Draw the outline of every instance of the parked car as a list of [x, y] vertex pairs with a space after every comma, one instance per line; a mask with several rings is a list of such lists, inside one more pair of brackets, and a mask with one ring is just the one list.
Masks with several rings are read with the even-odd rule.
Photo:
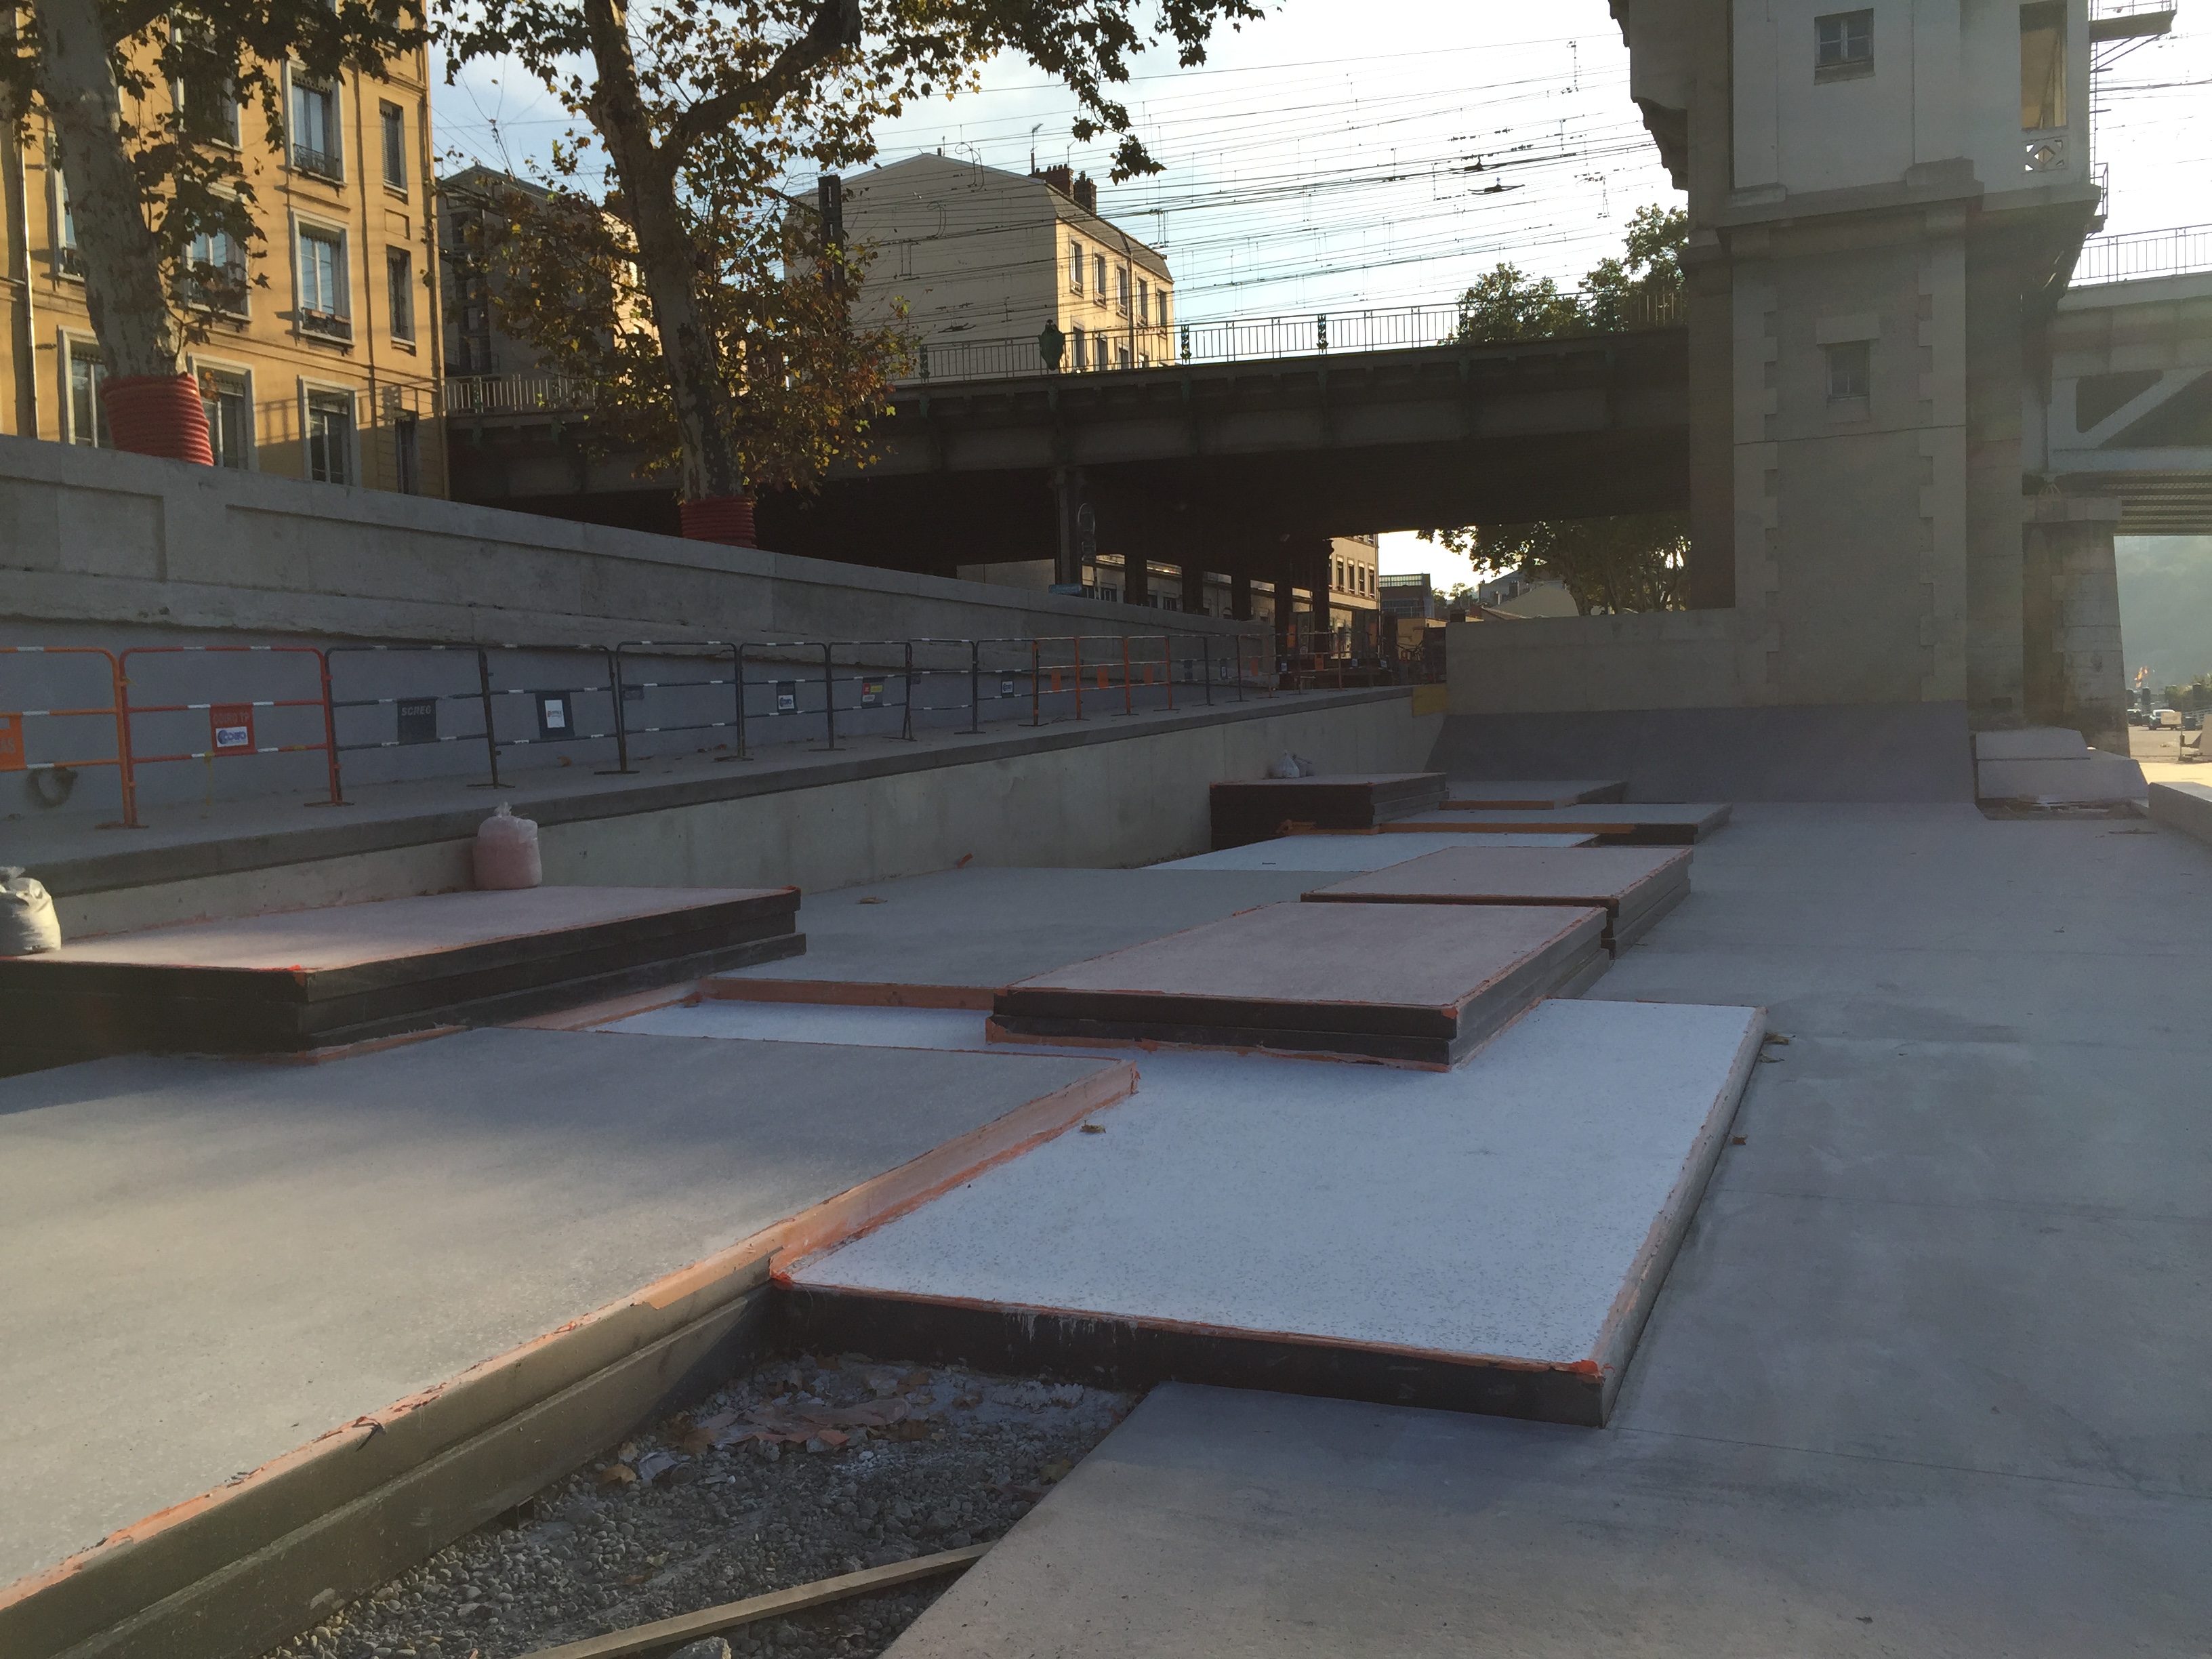
[[2179, 712], [2169, 708], [2160, 708], [2152, 711], [2152, 724], [2158, 729], [2181, 730], [2181, 715]]

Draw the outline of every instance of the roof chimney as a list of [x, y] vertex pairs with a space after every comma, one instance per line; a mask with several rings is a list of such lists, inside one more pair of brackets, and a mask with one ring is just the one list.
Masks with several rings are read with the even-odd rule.
[[1086, 174], [1078, 175], [1073, 183], [1072, 194], [1078, 205], [1085, 211], [1096, 215], [1097, 208], [1097, 185]]
[[1032, 177], [1038, 177], [1062, 195], [1073, 198], [1075, 188], [1073, 167], [1067, 165], [1054, 165], [1033, 172]]

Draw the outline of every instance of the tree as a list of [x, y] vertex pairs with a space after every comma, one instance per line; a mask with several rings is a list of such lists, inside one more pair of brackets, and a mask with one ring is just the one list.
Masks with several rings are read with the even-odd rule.
[[661, 0], [656, 9], [633, 16], [620, 0], [440, 0], [440, 25], [452, 65], [510, 54], [587, 124], [605, 155], [635, 247], [638, 293], [663, 356], [680, 459], [681, 493], [688, 505], [743, 496], [749, 488], [738, 438], [738, 406], [749, 393], [731, 383], [708, 312], [714, 256], [702, 242], [702, 226], [770, 198], [775, 180], [802, 159], [829, 168], [868, 158], [874, 124], [916, 98], [955, 90], [994, 53], [1016, 51], [1066, 84], [1079, 102], [1075, 138], [1120, 134], [1112, 176], [1118, 180], [1157, 169], [1111, 89], [1127, 79], [1130, 56], [1155, 42], [1171, 41], [1184, 64], [1200, 63], [1214, 23], [1260, 17], [1252, 0], [1158, 0], [1149, 21], [1136, 15], [1137, 0]]
[[[866, 459], [869, 420], [888, 405], [892, 378], [908, 365], [910, 345], [896, 325], [855, 332], [846, 299], [866, 267], [864, 254], [827, 246], [814, 213], [760, 214], [715, 197], [690, 196], [678, 204], [702, 260], [701, 318], [720, 382], [732, 388], [730, 437], [742, 474], [756, 486], [807, 489], [817, 485], [832, 459]], [[491, 246], [454, 250], [503, 270], [493, 300], [506, 332], [531, 343], [547, 368], [590, 386], [592, 447], [641, 456], [645, 472], [680, 467], [683, 434], [673, 416], [669, 361], [649, 325], [631, 227], [617, 212], [568, 189], [545, 198], [509, 190], [485, 197], [476, 223], [490, 227]]]
[[1685, 211], [1646, 205], [1632, 216], [1621, 257], [1606, 258], [1587, 274], [1579, 290], [1561, 290], [1552, 278], [1533, 279], [1514, 264], [1501, 264], [1463, 292], [1458, 302], [1459, 319], [1448, 343], [1532, 339], [1650, 326], [1668, 318], [1682, 284], [1680, 255], [1688, 231]]
[[[289, 60], [309, 75], [330, 76], [346, 68], [371, 72], [428, 39], [414, 0], [30, 0], [12, 35], [0, 41], [0, 93], [13, 142], [27, 142], [31, 114], [42, 111], [52, 125], [86, 286], [86, 303], [107, 370], [111, 398], [128, 382], [176, 381], [182, 344], [204, 334], [188, 301], [239, 297], [252, 246], [261, 240], [243, 156], [234, 145], [238, 104], [257, 100], [268, 114], [270, 144], [284, 142], [280, 67]], [[201, 419], [198, 447], [205, 452], [205, 429], [196, 397], [173, 401], [185, 420]]]
[[[1478, 579], [1522, 570], [1534, 578], [1562, 580], [1583, 615], [1683, 608], [1686, 599], [1687, 522], [1677, 513], [1421, 531], [1420, 535], [1472, 560]], [[1551, 279], [1532, 280], [1515, 266], [1502, 264], [1462, 294], [1452, 342], [1504, 341], [1616, 331], [1667, 319], [1682, 287], [1680, 254], [1686, 238], [1686, 216], [1681, 210], [1645, 206], [1632, 216], [1622, 256], [1604, 260], [1589, 272], [1578, 291], [1561, 291]]]

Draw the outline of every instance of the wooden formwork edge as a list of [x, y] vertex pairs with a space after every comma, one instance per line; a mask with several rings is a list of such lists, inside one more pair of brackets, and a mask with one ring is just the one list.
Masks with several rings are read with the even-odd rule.
[[[530, 1413], [712, 1326], [724, 1315], [733, 1321], [775, 1268], [870, 1230], [1066, 1129], [1134, 1090], [1135, 1067], [1111, 1062], [979, 1127], [445, 1382], [348, 1423], [220, 1486], [134, 1522], [62, 1562], [0, 1589], [0, 1651], [11, 1659], [114, 1659], [142, 1654], [171, 1659], [246, 1659], [320, 1621], [337, 1604], [297, 1600], [270, 1625], [211, 1626], [195, 1599], [224, 1600], [242, 1567], [378, 1498], [442, 1460], [512, 1431]], [[636, 1382], [639, 1410], [595, 1417], [612, 1425], [501, 1483], [514, 1492], [488, 1512], [471, 1504], [453, 1510], [453, 1525], [426, 1513], [398, 1528], [380, 1512], [372, 1519], [380, 1543], [404, 1531], [402, 1555], [378, 1559], [374, 1577], [337, 1596], [358, 1594], [577, 1466], [644, 1419], [669, 1385], [651, 1365]], [[344, 1560], [346, 1546], [317, 1543], [316, 1553]]]

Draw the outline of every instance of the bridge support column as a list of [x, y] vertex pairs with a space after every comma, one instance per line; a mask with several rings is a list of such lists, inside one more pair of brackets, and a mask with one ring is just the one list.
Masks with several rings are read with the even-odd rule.
[[2124, 757], [2130, 750], [2125, 711], [2128, 687], [2120, 627], [2113, 539], [2123, 504], [2108, 498], [2051, 495], [2033, 499], [2023, 532], [2024, 593], [2022, 597], [2024, 709], [2027, 724], [2078, 729], [2091, 746]]
[[1250, 573], [1242, 570], [1231, 573], [1231, 614], [1233, 620], [1249, 622], [1253, 616], [1253, 603]]
[[1148, 559], [1142, 547], [1130, 547], [1124, 550], [1124, 580], [1122, 599], [1127, 604], [1141, 605], [1150, 603]]
[[1206, 603], [1205, 569], [1195, 559], [1187, 556], [1182, 568], [1182, 609], [1187, 614], [1196, 613], [1202, 610]]

